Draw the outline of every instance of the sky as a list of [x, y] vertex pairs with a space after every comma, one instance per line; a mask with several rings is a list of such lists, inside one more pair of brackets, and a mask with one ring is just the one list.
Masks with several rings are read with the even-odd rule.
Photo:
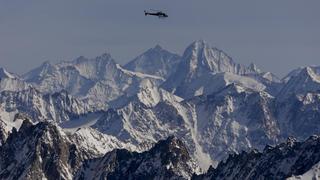
[[[164, 48], [175, 53], [182, 54], [186, 47], [194, 41], [201, 39], [213, 46], [224, 51], [238, 63], [248, 65], [252, 62], [264, 71], [270, 71], [281, 77], [293, 69], [301, 66], [320, 65], [320, 0], [269, 0], [265, 1], [251, 0], [126, 0], [16, 0], [0, 0], [0, 67], [5, 67], [8, 71], [22, 74], [38, 66], [45, 61], [50, 61], [54, 63], [65, 60], [72, 60], [80, 56], [92, 58], [107, 52], [120, 64], [124, 64], [148, 49], [158, 44]], [[145, 17], [143, 11], [150, 9], [159, 9], [168, 13], [169, 19], [159, 19], [155, 17]]]

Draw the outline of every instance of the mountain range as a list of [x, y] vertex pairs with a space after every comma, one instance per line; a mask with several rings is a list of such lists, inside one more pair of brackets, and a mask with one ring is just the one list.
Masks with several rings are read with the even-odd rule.
[[3, 160], [0, 165], [0, 179], [54, 179], [58, 177], [62, 179], [232, 179], [239, 177], [243, 179], [273, 179], [317, 177], [320, 149], [318, 136], [320, 129], [320, 67], [303, 67], [295, 69], [282, 79], [269, 72], [265, 72], [253, 64], [247, 66], [236, 63], [227, 53], [211, 46], [200, 39], [188, 46], [182, 56], [172, 53], [158, 45], [135, 58], [124, 66], [120, 65], [107, 53], [95, 58], [80, 57], [73, 60], [53, 64], [47, 62], [23, 75], [14, 74], [0, 67], [0, 155]]

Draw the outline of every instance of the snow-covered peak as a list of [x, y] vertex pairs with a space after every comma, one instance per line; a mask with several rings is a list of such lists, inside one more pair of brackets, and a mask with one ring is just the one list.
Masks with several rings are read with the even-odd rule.
[[156, 45], [155, 47], [148, 50], [137, 57], [125, 65], [124, 68], [129, 69], [127, 70], [135, 71], [147, 74], [155, 75], [160, 76], [164, 78], [166, 78], [170, 75], [175, 71], [180, 60], [180, 56], [176, 54], [170, 52], [166, 50], [159, 45]]
[[7, 70], [1, 67], [0, 68], [0, 80], [6, 78], [11, 78], [11, 79], [16, 77], [10, 73], [6, 71]]
[[307, 69], [311, 70], [310, 69], [315, 72], [315, 73], [319, 75], [320, 73], [320, 66], [308, 66], [306, 67], [300, 67], [291, 71], [291, 72], [282, 79], [284, 82], [288, 82], [291, 78], [296, 76], [299, 75], [300, 72], [302, 71], [306, 71]]
[[151, 49], [155, 51], [160, 51], [165, 50], [158, 44], [153, 48]]
[[[232, 77], [233, 80], [245, 77], [242, 75], [249, 75], [259, 74], [260, 70], [253, 64], [248, 67], [235, 63], [230, 56], [229, 56], [224, 52], [216, 48], [211, 47], [209, 44], [204, 41], [200, 40], [194, 42], [187, 47], [183, 55], [180, 63], [177, 69], [167, 80], [162, 86], [162, 87], [170, 92], [174, 92], [175, 94], [184, 98], [190, 98], [190, 95], [199, 95], [203, 94], [204, 90], [202, 89], [207, 89], [211, 92], [218, 89], [211, 84], [218, 84], [214, 80], [216, 79], [215, 74], [219, 74], [226, 73], [226, 77]], [[256, 81], [247, 76], [246, 81], [251, 82]], [[226, 78], [224, 78], [219, 85], [224, 84]]]
[[314, 81], [320, 83], [320, 71], [318, 69], [310, 67], [307, 67], [303, 69], [302, 72], [304, 73], [312, 79], [312, 81]]
[[194, 42], [186, 48], [182, 58], [185, 64], [184, 68], [188, 68], [189, 75], [191, 72], [191, 76], [197, 76], [201, 73], [212, 72], [212, 73], [223, 72], [227, 72], [239, 74], [257, 73], [261, 71], [253, 64], [248, 67], [243, 66], [234, 62], [231, 57], [221, 50], [210, 46], [209, 44], [202, 40], [199, 40]]
[[303, 68], [300, 68], [292, 72], [290, 76], [288, 76], [287, 82], [280, 92], [278, 96], [279, 98], [277, 99], [282, 100], [283, 100], [289, 97], [294, 94], [305, 94], [309, 92], [319, 92], [320, 90], [320, 68], [318, 67], [307, 67]]
[[187, 47], [187, 50], [191, 49], [202, 50], [206, 48], [210, 48], [210, 46], [206, 41], [202, 40], [196, 40]]
[[57, 67], [49, 62], [50, 61], [45, 61], [43, 64], [27, 73], [23, 75], [23, 79], [24, 79], [30, 82], [36, 82], [41, 81], [41, 79], [48, 75], [52, 75], [57, 71]]
[[79, 58], [72, 62], [81, 75], [89, 79], [107, 79], [115, 73], [116, 63], [114, 59], [112, 58], [110, 54], [106, 53], [102, 54], [102, 55], [92, 59], [88, 59], [83, 57]]
[[149, 78], [160, 83], [163, 83], [163, 78], [153, 75], [130, 71], [121, 67], [121, 65], [117, 64], [110, 54], [106, 53], [94, 58], [86, 58], [82, 56], [74, 60], [61, 62], [53, 65], [46, 63], [28, 73], [24, 77], [25, 80], [33, 85], [43, 93], [52, 93], [64, 90], [68, 91], [72, 95], [84, 100], [88, 103], [100, 109], [104, 109], [107, 108], [109, 102], [117, 99], [122, 96], [131, 95], [135, 93], [141, 80]]

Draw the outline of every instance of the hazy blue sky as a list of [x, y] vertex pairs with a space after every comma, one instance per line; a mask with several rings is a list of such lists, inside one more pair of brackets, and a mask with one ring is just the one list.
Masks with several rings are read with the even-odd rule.
[[[24, 73], [46, 60], [57, 62], [63, 60], [70, 60], [82, 55], [89, 57], [94, 57], [108, 51], [118, 62], [123, 63], [130, 60], [147, 49], [159, 44], [165, 48], [182, 55], [184, 49], [194, 40], [203, 39], [212, 45], [227, 52], [235, 61], [245, 64], [253, 62], [265, 71], [270, 71], [282, 77], [290, 70], [299, 66], [312, 65], [320, 65], [320, 0], [266, 0], [262, 1], [256, 0], [183, 0], [0, 0], [0, 66], [7, 68], [10, 72]], [[151, 8], [166, 10], [170, 17], [165, 20], [160, 20], [156, 18], [144, 16], [143, 10]]]

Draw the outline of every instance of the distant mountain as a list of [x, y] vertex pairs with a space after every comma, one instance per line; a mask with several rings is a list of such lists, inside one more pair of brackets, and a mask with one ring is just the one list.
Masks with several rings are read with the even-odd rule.
[[93, 59], [89, 59], [82, 57], [80, 57], [73, 61], [67, 62], [63, 62], [53, 65], [47, 62], [35, 69], [24, 75], [24, 79], [29, 83], [30, 83], [44, 93], [51, 93], [58, 92], [65, 90], [71, 94], [86, 101], [93, 106], [93, 104], [98, 108], [107, 108], [107, 102], [114, 100], [122, 95], [131, 94], [135, 91], [137, 84], [143, 79], [148, 78], [158, 82], [162, 82], [162, 78], [155, 76], [132, 72], [124, 69], [118, 64], [116, 64], [109, 54], [104, 54]]
[[286, 78], [287, 83], [284, 86], [278, 96], [280, 100], [284, 100], [290, 96], [296, 94], [305, 94], [309, 92], [313, 93], [311, 92], [320, 93], [320, 67], [304, 67], [306, 68], [298, 69], [290, 73]]
[[0, 68], [0, 92], [3, 91], [19, 91], [28, 89], [30, 86], [25, 82], [15, 75], [8, 72], [3, 68]]
[[[313, 136], [302, 142], [298, 142], [294, 139], [291, 138], [285, 143], [280, 144], [274, 147], [268, 146], [265, 148], [263, 152], [254, 151], [248, 152], [242, 152], [239, 154], [230, 155], [228, 159], [222, 162], [215, 168], [210, 168], [206, 175], [196, 176], [192, 179], [210, 179], [212, 180], [229, 179], [285, 179], [294, 176], [303, 175], [313, 168], [320, 160], [320, 136]], [[310, 176], [305, 175], [306, 179], [314, 179]]]
[[[219, 73], [223, 73], [230, 74], [228, 77], [232, 76], [237, 78], [226, 79], [222, 81], [238, 82], [242, 84], [247, 84], [245, 78], [240, 78], [240, 76], [251, 74], [257, 74], [261, 72], [257, 67], [253, 64], [247, 67], [236, 63], [227, 54], [220, 50], [213, 48], [204, 41], [194, 41], [185, 51], [179, 64], [177, 69], [167, 80], [162, 86], [162, 87], [170, 92], [174, 92], [175, 94], [184, 98], [190, 98], [196, 95], [202, 95], [205, 90], [208, 91], [205, 93], [212, 93], [215, 86], [208, 82], [215, 83], [215, 75]], [[259, 82], [255, 82], [255, 79], [250, 79], [249, 85], [250, 84], [254, 83], [259, 85]]]
[[162, 47], [158, 45], [153, 48], [150, 49], [144, 53], [140, 55], [125, 65], [124, 68], [125, 68], [132, 71], [139, 72], [146, 74], [154, 75], [165, 78], [165, 79], [169, 77], [176, 70], [181, 58], [178, 54], [174, 54], [162, 48]]

